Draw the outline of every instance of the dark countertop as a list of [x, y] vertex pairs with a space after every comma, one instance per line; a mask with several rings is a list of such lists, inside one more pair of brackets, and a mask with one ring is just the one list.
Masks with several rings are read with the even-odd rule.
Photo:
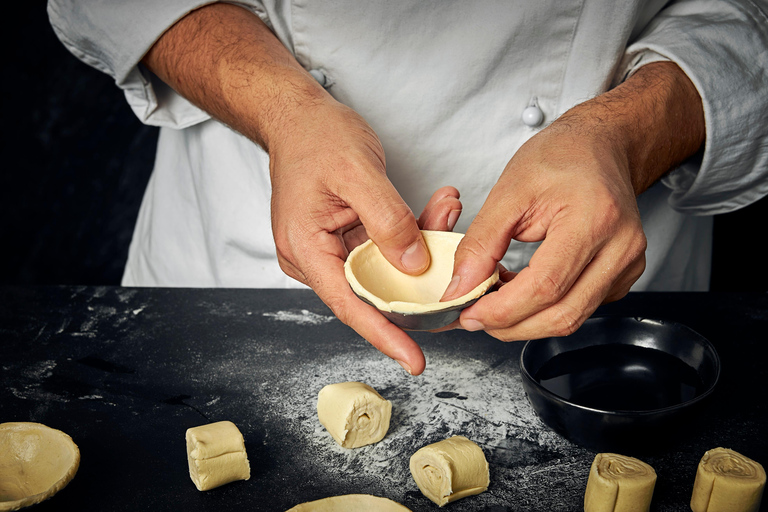
[[[413, 378], [335, 318], [312, 292], [301, 290], [139, 289], [112, 287], [0, 287], [0, 421], [37, 421], [69, 433], [80, 448], [83, 462], [70, 486], [32, 510], [164, 511], [235, 510], [283, 511], [300, 502], [346, 493], [368, 493], [391, 498], [416, 511], [438, 509], [417, 490], [408, 470], [408, 458], [420, 446], [462, 433], [483, 447], [491, 469], [491, 485], [486, 493], [447, 505], [449, 511], [580, 511], [593, 452], [570, 443], [540, 423], [523, 393], [518, 362], [523, 343], [502, 343], [480, 332], [414, 333], [427, 356], [427, 371]], [[620, 301], [600, 308], [598, 314], [656, 318], [684, 323], [709, 339], [718, 350], [723, 366], [720, 383], [689, 435], [666, 450], [643, 458], [659, 473], [652, 511], [687, 511], [698, 461], [707, 449], [724, 445], [768, 466], [768, 369], [768, 294], [664, 293], [633, 293]], [[370, 384], [394, 404], [389, 435], [379, 444], [354, 450], [339, 448], [316, 420], [316, 394], [325, 384], [356, 379]], [[252, 479], [205, 492], [197, 491], [188, 476], [184, 437], [187, 428], [219, 420], [232, 420], [243, 433], [252, 469]]]

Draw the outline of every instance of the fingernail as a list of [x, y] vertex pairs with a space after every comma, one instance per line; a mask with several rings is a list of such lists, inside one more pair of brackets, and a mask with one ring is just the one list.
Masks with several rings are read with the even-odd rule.
[[480, 322], [476, 320], [470, 319], [460, 321], [462, 325], [467, 331], [474, 331], [485, 330], [484, 325]]
[[407, 248], [401, 257], [401, 262], [404, 268], [411, 270], [420, 270], [427, 266], [428, 260], [428, 256], [423, 245], [419, 240]]
[[441, 300], [445, 300], [451, 298], [453, 294], [458, 288], [461, 278], [458, 274], [451, 279], [451, 280], [448, 286], [445, 291]]
[[449, 214], [447, 223], [447, 227], [448, 231], [452, 231], [454, 228], [458, 220], [461, 213], [461, 210], [452, 210]]
[[402, 361], [398, 360], [395, 361], [402, 367], [410, 374], [412, 375], [412, 371], [409, 365]]

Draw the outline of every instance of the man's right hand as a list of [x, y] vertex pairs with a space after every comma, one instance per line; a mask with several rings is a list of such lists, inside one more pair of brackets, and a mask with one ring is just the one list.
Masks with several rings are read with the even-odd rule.
[[222, 122], [264, 147], [269, 152], [272, 187], [272, 226], [281, 267], [290, 276], [310, 286], [343, 322], [349, 325], [381, 351], [399, 362], [410, 374], [421, 374], [426, 364], [418, 345], [403, 331], [389, 322], [374, 308], [362, 302], [352, 292], [344, 276], [343, 265], [349, 250], [370, 237], [393, 265], [405, 273], [420, 274], [429, 266], [429, 254], [419, 229], [449, 229], [461, 207], [455, 189], [441, 189], [426, 208], [419, 223], [386, 176], [383, 150], [376, 134], [357, 113], [333, 99], [296, 60], [256, 15], [232, 4], [215, 3], [197, 9], [180, 20], [157, 41], [142, 62], [178, 92]]

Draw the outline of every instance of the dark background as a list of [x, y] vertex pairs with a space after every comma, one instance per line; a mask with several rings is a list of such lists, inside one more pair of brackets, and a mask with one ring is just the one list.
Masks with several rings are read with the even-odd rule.
[[[18, 13], [7, 20], [6, 29], [10, 34], [10, 52], [3, 67], [2, 150], [5, 162], [0, 185], [2, 221], [0, 225], [0, 284], [69, 284], [114, 285], [119, 284], [141, 198], [152, 168], [158, 129], [142, 125], [135, 117], [111, 78], [80, 62], [65, 49], [55, 36], [49, 24], [44, 0], [15, 3]], [[764, 199], [746, 209], [715, 217], [715, 244], [713, 258], [712, 291], [768, 291], [768, 275], [764, 239], [768, 233], [768, 200]]]

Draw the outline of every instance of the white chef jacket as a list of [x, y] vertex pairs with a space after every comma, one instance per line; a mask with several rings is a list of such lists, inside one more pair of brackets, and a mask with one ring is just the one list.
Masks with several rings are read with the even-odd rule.
[[[260, 16], [302, 65], [336, 98], [359, 112], [379, 135], [386, 154], [388, 176], [417, 216], [437, 188], [450, 184], [459, 189], [464, 209], [456, 231], [465, 231], [510, 158], [523, 143], [571, 107], [608, 90], [648, 61], [675, 61], [691, 79], [703, 99], [707, 136], [704, 150], [637, 198], [648, 243], [646, 270], [632, 290], [707, 290], [710, 277], [712, 215], [727, 212], [754, 202], [768, 192], [768, 11], [765, 1], [709, 0], [651, 1], [563, 0], [510, 1], [404, 0], [381, 2], [359, 0], [244, 0], [236, 3]], [[220, 123], [181, 97], [140, 64], [141, 58], [166, 29], [190, 11], [210, 2], [203, 0], [132, 1], [49, 0], [48, 13], [57, 36], [76, 57], [114, 77], [140, 121], [161, 127], [155, 165], [139, 214], [123, 280], [123, 285], [154, 286], [303, 287], [283, 274], [278, 265], [270, 223], [270, 188], [268, 156], [261, 147]], [[513, 242], [503, 262], [512, 271], [523, 268], [538, 244]], [[544, 115], [542, 125], [529, 128], [520, 117], [533, 100]]]

